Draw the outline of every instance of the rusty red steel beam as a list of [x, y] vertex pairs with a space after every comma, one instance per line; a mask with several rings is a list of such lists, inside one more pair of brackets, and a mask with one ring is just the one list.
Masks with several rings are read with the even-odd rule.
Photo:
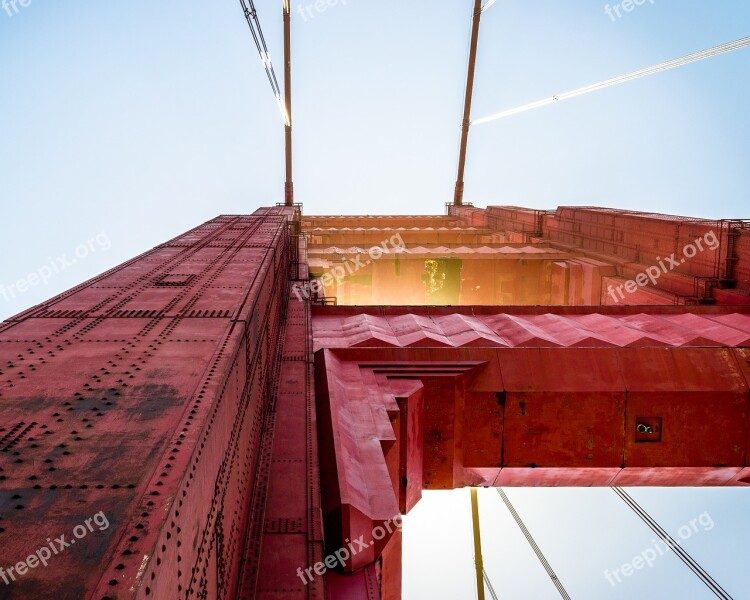
[[[638, 307], [620, 307], [618, 311], [596, 307], [581, 309], [538, 307], [514, 310], [482, 307], [442, 307], [314, 307], [313, 326], [316, 349], [316, 391], [321, 449], [322, 504], [328, 554], [356, 538], [373, 541], [343, 566], [352, 574], [380, 560], [385, 568], [395, 568], [385, 558], [389, 539], [373, 540], [373, 531], [383, 527], [394, 512], [406, 513], [420, 499], [422, 489], [453, 489], [466, 486], [740, 486], [749, 484], [750, 309], [734, 307]], [[586, 316], [610, 335], [607, 342], [586, 338]], [[381, 590], [383, 597], [400, 597], [396, 582]], [[536, 336], [522, 333], [525, 319]], [[644, 330], [661, 336], [661, 341], [650, 340]], [[571, 322], [582, 329], [576, 339]]]
[[[238, 600], [277, 598], [305, 600], [324, 597], [324, 579], [304, 573], [323, 559], [323, 529], [321, 520], [316, 416], [312, 382], [313, 374], [310, 303], [288, 290], [288, 303], [283, 333], [284, 339], [275, 398], [268, 416], [269, 424], [264, 433], [259, 482], [256, 486], [256, 502], [252, 512], [259, 526], [254, 529], [243, 560], [242, 579]], [[298, 250], [302, 264], [306, 259], [304, 241], [300, 238]]]

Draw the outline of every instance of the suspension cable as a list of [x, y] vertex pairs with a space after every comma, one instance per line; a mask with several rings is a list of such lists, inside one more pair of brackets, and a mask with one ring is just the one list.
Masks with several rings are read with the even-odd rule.
[[543, 553], [526, 527], [519, 514], [517, 513], [510, 500], [502, 488], [496, 488], [497, 491], [521, 530], [523, 534], [563, 599], [568, 600], [572, 600], [546, 559]]
[[289, 117], [282, 96], [281, 92], [268, 49], [253, 0], [240, 0], [241, 5], [246, 19], [249, 26], [262, 63], [264, 67], [270, 84], [286, 126], [289, 126]]
[[623, 489], [618, 487], [611, 488], [636, 514], [661, 539], [701, 580], [717, 597], [723, 600], [734, 600], [672, 537]]
[[746, 37], [672, 60], [644, 69], [636, 71], [568, 92], [556, 95], [546, 99], [534, 102], [472, 121], [471, 125], [478, 125], [517, 114], [523, 112], [610, 87], [636, 79], [672, 69], [750, 46], [750, 37]]
[[483, 569], [483, 574], [484, 582], [486, 585], [493, 600], [499, 600], [498, 596], [495, 591], [491, 583], [488, 575], [486, 571], [486, 570]]

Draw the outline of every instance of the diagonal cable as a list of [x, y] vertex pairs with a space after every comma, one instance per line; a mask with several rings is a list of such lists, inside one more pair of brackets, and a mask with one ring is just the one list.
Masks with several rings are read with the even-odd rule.
[[498, 596], [495, 591], [491, 583], [487, 572], [483, 568], [483, 576], [484, 582], [489, 591], [490, 594], [493, 600], [499, 600]]
[[526, 527], [520, 516], [516, 511], [510, 500], [502, 488], [496, 488], [497, 491], [528, 542], [558, 591], [564, 600], [572, 600], [558, 578], [531, 534]]
[[289, 123], [288, 112], [283, 101], [280, 87], [276, 76], [268, 49], [253, 0], [239, 0], [252, 35], [262, 63], [264, 67], [274, 95], [285, 123], [288, 127]]
[[613, 491], [617, 494], [656, 535], [686, 564], [717, 597], [723, 600], [734, 600], [680, 545], [673, 539], [624, 489], [617, 487], [612, 487]]
[[503, 118], [537, 108], [620, 84], [636, 79], [679, 67], [709, 58], [741, 49], [750, 46], [750, 37], [746, 37], [675, 59], [650, 67], [564, 93], [555, 95], [549, 98], [534, 102], [472, 121], [471, 125], [477, 125]]

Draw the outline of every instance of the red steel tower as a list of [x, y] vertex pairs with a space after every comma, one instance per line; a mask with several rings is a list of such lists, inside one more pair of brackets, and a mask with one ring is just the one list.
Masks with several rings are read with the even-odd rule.
[[0, 325], [0, 597], [75, 599], [395, 599], [400, 597], [402, 535], [396, 521], [419, 501], [422, 490], [475, 486], [748, 485], [750, 431], [750, 239], [747, 220], [709, 221], [595, 208], [563, 207], [553, 211], [452, 205], [445, 216], [306, 217], [298, 206], [263, 208], [248, 216], [220, 216]]

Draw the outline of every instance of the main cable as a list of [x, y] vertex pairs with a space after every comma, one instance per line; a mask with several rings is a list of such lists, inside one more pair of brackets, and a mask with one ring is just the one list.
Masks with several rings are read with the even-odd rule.
[[672, 69], [750, 46], [750, 37], [746, 37], [728, 43], [717, 46], [633, 72], [597, 83], [582, 87], [572, 91], [560, 94], [515, 108], [497, 113], [472, 121], [471, 125], [478, 125], [517, 114], [523, 112], [596, 91], [640, 78]]
[[481, 11], [484, 12], [489, 9], [492, 5], [496, 3], [497, 0], [487, 0], [483, 6], [482, 5]]

